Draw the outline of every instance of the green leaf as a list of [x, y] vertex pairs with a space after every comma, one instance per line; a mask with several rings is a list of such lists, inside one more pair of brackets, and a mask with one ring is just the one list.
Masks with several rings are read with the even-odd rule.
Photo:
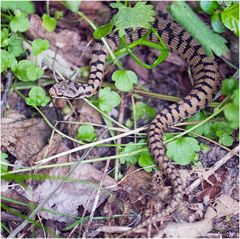
[[227, 134], [223, 134], [219, 139], [219, 143], [220, 143], [226, 146], [231, 146], [233, 144], [233, 140], [232, 136], [230, 136]]
[[87, 142], [92, 142], [96, 137], [96, 135], [94, 131], [94, 127], [91, 125], [86, 125], [88, 124], [84, 125], [83, 125], [79, 127], [77, 137], [79, 140]]
[[33, 86], [29, 93], [29, 97], [26, 98], [26, 103], [31, 106], [42, 106], [42, 107], [47, 105], [50, 101], [51, 100], [50, 97], [46, 96], [46, 93], [42, 87], [37, 86]]
[[8, 45], [9, 41], [8, 37], [9, 35], [9, 30], [7, 28], [3, 28], [2, 30], [1, 28], [1, 47], [6, 47]]
[[223, 95], [230, 96], [231, 96], [234, 90], [238, 88], [238, 81], [236, 79], [230, 78], [229, 79], [225, 79], [223, 82], [221, 92], [222, 90]]
[[75, 13], [79, 11], [79, 7], [80, 7], [81, 0], [73, 0], [75, 1], [66, 0], [65, 2], [65, 6], [73, 12], [75, 12]]
[[117, 3], [112, 3], [111, 6], [113, 8], [117, 8], [118, 10], [117, 14], [113, 16], [113, 20], [116, 27], [116, 30], [120, 32], [119, 33], [120, 37], [126, 34], [125, 30], [129, 28], [133, 28], [134, 30], [139, 27], [145, 28], [147, 29], [151, 27], [151, 24], [154, 20], [155, 12], [152, 5], [146, 4], [146, 2], [137, 2], [134, 7], [129, 7], [125, 5], [120, 2], [115, 2]]
[[220, 13], [214, 13], [211, 17], [211, 24], [214, 31], [218, 33], [222, 33], [224, 30], [224, 26], [221, 19]]
[[211, 15], [212, 15], [215, 10], [218, 9], [219, 6], [217, 2], [215, 1], [211, 1], [201, 0], [200, 2], [200, 6], [203, 11]]
[[9, 166], [5, 165], [9, 163], [7, 157], [8, 159], [8, 155], [6, 153], [0, 152], [1, 156], [1, 163], [0, 161], [1, 165], [1, 173], [5, 173], [8, 171], [8, 167]]
[[183, 165], [187, 165], [196, 160], [197, 156], [196, 152], [200, 151], [200, 147], [198, 142], [196, 139], [189, 137], [182, 137], [167, 144], [167, 156], [172, 159], [178, 164]]
[[155, 109], [145, 103], [141, 102], [137, 102], [135, 105], [135, 115], [136, 121], [137, 121], [145, 117], [148, 121], [149, 120], [153, 119], [156, 113]]
[[15, 10], [14, 12], [15, 16], [11, 19], [10, 26], [11, 30], [14, 32], [24, 32], [28, 30], [29, 26], [29, 21], [27, 17], [26, 18], [26, 14], [23, 13], [19, 10]]
[[145, 152], [141, 153], [141, 154], [138, 160], [138, 162], [139, 166], [143, 168], [146, 172], [152, 172], [153, 169], [155, 164], [154, 163], [153, 159], [149, 152]]
[[40, 78], [41, 78], [44, 72], [43, 69], [40, 68], [33, 64], [31, 66], [30, 64], [27, 68], [27, 70], [26, 75], [28, 80], [31, 81], [35, 81]]
[[209, 151], [209, 146], [207, 144], [201, 143], [200, 144], [201, 151], [205, 152]]
[[28, 14], [33, 14], [35, 11], [34, 5], [30, 0], [28, 1], [1, 1], [1, 8], [3, 11], [12, 10], [12, 11], [19, 10]]
[[37, 55], [46, 50], [49, 48], [49, 44], [48, 40], [36, 39], [32, 42], [32, 50], [34, 55]]
[[35, 65], [31, 61], [27, 60], [20, 60], [17, 65], [14, 66], [13, 70], [14, 74], [18, 77], [19, 80], [24, 81], [34, 81], [38, 79], [43, 75], [44, 71], [40, 68]]
[[230, 103], [225, 107], [224, 112], [224, 114], [226, 119], [235, 123], [238, 123], [239, 121], [239, 110], [238, 106], [234, 105], [236, 104]]
[[103, 111], [110, 112], [112, 111], [114, 107], [117, 107], [120, 103], [121, 99], [119, 95], [115, 92], [113, 90], [112, 92], [110, 87], [105, 87], [99, 91], [99, 101], [98, 99], [100, 109]]
[[222, 56], [228, 52], [228, 49], [226, 45], [227, 41], [221, 36], [217, 34], [212, 32], [209, 28], [196, 14], [189, 6], [187, 3], [180, 1], [176, 1], [170, 5], [170, 9], [171, 13], [176, 21], [194, 37], [204, 48], [208, 56], [214, 56], [213, 52], [214, 53], [218, 56]]
[[42, 17], [43, 23], [43, 25], [47, 31], [51, 32], [55, 30], [57, 23], [56, 19], [49, 16], [50, 15], [45, 14], [44, 13]]
[[1, 73], [11, 67], [12, 65], [17, 63], [17, 62], [14, 55], [13, 54], [8, 52], [9, 51], [1, 50]]
[[15, 54], [13, 55], [16, 57], [17, 57], [21, 55], [21, 54], [25, 52], [24, 50], [23, 43], [23, 39], [21, 37], [14, 33], [14, 35], [13, 33], [9, 39], [8, 48], [9, 53]]
[[[136, 145], [135, 143], [131, 142], [124, 147], [120, 154], [120, 155], [125, 154], [131, 153], [141, 149], [145, 147], [147, 152], [147, 149], [145, 145]], [[132, 165], [137, 163], [140, 155], [140, 153], [137, 153], [139, 154], [124, 156], [125, 157], [120, 157], [120, 162], [123, 164], [127, 163], [127, 167], [128, 167]], [[137, 143], [142, 143], [145, 142], [141, 140]]]
[[118, 89], [124, 92], [128, 92], [129, 91], [133, 88], [133, 84], [137, 84], [137, 76], [134, 71], [118, 70], [114, 72], [112, 76], [112, 80], [115, 81], [115, 85], [117, 88]]
[[212, 127], [215, 132], [216, 136], [220, 138], [222, 136], [220, 135], [227, 134], [229, 135], [233, 133], [233, 130], [227, 122], [223, 121], [221, 122], [214, 122], [212, 126]]
[[111, 20], [110, 22], [97, 28], [94, 32], [93, 35], [95, 39], [99, 39], [106, 36], [110, 34], [113, 28], [114, 24], [113, 20], [112, 22]]
[[[211, 128], [212, 124], [211, 122], [207, 122], [192, 131], [193, 132], [197, 134], [206, 136], [210, 138], [211, 138], [215, 137], [213, 136], [212, 127]], [[185, 121], [187, 122], [202, 121], [206, 119], [207, 117], [204, 112], [199, 112], [190, 118]], [[187, 130], [193, 127], [195, 125], [187, 125], [186, 128]], [[192, 137], [196, 137], [192, 134], [191, 135]]]
[[233, 94], [233, 100], [234, 106], [235, 104], [238, 108], [239, 106], [239, 89], [236, 89]]
[[239, 36], [239, 27], [240, 23], [239, 18], [239, 3], [234, 3], [233, 5], [228, 7], [224, 9], [221, 15], [222, 21], [225, 26], [232, 31], [233, 31], [236, 36]]

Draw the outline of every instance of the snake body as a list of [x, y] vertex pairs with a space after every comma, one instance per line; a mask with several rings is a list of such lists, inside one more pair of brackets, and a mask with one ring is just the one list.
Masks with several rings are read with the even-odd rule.
[[[165, 150], [163, 142], [163, 134], [170, 125], [183, 120], [191, 116], [202, 109], [207, 107], [208, 103], [212, 101], [220, 83], [220, 80], [217, 68], [217, 64], [205, 54], [204, 50], [192, 36], [180, 26], [173, 22], [168, 20], [163, 13], [160, 17], [156, 18], [153, 26], [161, 37], [169, 49], [185, 60], [190, 67], [194, 81], [194, 85], [190, 93], [181, 100], [165, 108], [157, 114], [155, 118], [151, 123], [148, 130], [148, 145], [151, 153], [157, 165], [170, 180], [173, 188], [173, 195], [171, 200], [167, 207], [161, 212], [144, 222], [143, 226], [148, 224], [152, 221], [156, 221], [162, 217], [171, 213], [176, 209], [182, 197], [184, 186], [178, 171], [175, 167], [169, 160], [165, 154]], [[97, 41], [94, 46], [92, 53], [92, 57], [90, 65], [90, 75], [87, 83], [83, 84], [79, 84], [69, 80], [55, 84], [50, 90], [51, 96], [71, 99], [88, 97], [96, 93], [102, 83], [105, 62], [108, 52], [105, 46], [101, 41]], [[146, 29], [139, 28], [135, 31], [127, 30], [126, 41], [129, 44], [141, 38], [147, 33]], [[112, 33], [106, 39], [113, 52], [120, 46], [120, 38], [116, 33]], [[152, 32], [147, 39], [154, 42], [158, 42], [157, 38]]]

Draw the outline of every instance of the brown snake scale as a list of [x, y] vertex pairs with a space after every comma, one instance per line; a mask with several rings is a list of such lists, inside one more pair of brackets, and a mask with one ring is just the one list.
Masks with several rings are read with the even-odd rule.
[[[194, 85], [190, 93], [178, 102], [171, 105], [159, 112], [151, 123], [148, 130], [148, 145], [151, 153], [157, 165], [170, 180], [173, 188], [173, 196], [169, 204], [163, 211], [148, 219], [141, 226], [145, 226], [152, 222], [155, 222], [162, 217], [171, 213], [176, 209], [182, 197], [184, 186], [178, 171], [175, 167], [169, 160], [165, 154], [165, 149], [163, 143], [163, 134], [169, 126], [191, 116], [208, 105], [212, 100], [218, 89], [220, 83], [220, 79], [217, 68], [217, 64], [210, 58], [206, 55], [202, 47], [182, 28], [175, 23], [168, 20], [164, 14], [160, 14], [161, 16], [155, 20], [153, 26], [157, 29], [159, 34], [169, 49], [185, 60], [191, 69], [194, 81]], [[70, 80], [61, 82], [54, 85], [50, 90], [50, 94], [54, 97], [71, 99], [88, 97], [96, 93], [102, 83], [103, 74], [105, 61], [108, 53], [104, 45], [101, 41], [97, 41], [93, 49], [92, 54], [91, 66], [89, 79], [87, 83], [83, 84], [76, 83]], [[128, 44], [140, 38], [146, 34], [147, 30], [140, 28], [135, 31], [127, 31], [126, 39]], [[114, 52], [120, 45], [120, 40], [117, 33], [112, 33], [107, 37], [107, 41]], [[154, 34], [150, 34], [148, 39], [154, 42], [158, 42], [157, 38]]]

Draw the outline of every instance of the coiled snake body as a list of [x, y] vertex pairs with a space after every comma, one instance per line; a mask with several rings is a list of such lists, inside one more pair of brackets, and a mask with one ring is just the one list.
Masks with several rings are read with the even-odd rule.
[[[202, 47], [182, 28], [175, 23], [168, 20], [164, 15], [155, 20], [153, 26], [158, 32], [161, 37], [170, 50], [185, 60], [191, 69], [194, 81], [194, 85], [190, 93], [178, 102], [171, 105], [159, 112], [151, 123], [148, 130], [148, 145], [151, 153], [157, 165], [170, 180], [173, 188], [173, 195], [172, 199], [168, 205], [164, 210], [145, 222], [142, 226], [149, 224], [152, 221], [156, 221], [163, 216], [171, 213], [176, 209], [181, 199], [184, 186], [178, 171], [173, 164], [170, 163], [165, 153], [165, 149], [163, 143], [163, 134], [169, 126], [191, 116], [208, 105], [212, 100], [218, 89], [220, 81], [216, 63], [206, 55]], [[102, 83], [103, 74], [105, 61], [108, 54], [106, 47], [101, 41], [97, 41], [92, 52], [92, 59], [90, 65], [90, 75], [87, 83], [83, 84], [76, 83], [70, 80], [61, 82], [54, 85], [50, 90], [50, 94], [54, 97], [71, 99], [88, 97], [96, 93]], [[145, 35], [147, 30], [140, 28], [135, 31], [127, 31], [126, 40], [128, 44], [133, 42]], [[107, 36], [107, 41], [113, 51], [117, 49], [120, 45], [120, 40], [118, 34], [114, 33]], [[157, 38], [152, 32], [147, 39], [154, 42], [158, 42]]]

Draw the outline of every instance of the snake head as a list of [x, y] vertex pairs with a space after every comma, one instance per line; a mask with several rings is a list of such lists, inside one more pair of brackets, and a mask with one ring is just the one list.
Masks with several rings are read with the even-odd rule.
[[50, 88], [49, 93], [51, 97], [56, 98], [63, 98], [67, 99], [80, 98], [79, 95], [79, 93], [76, 87], [76, 83], [70, 80], [65, 80], [55, 84], [54, 86]]

